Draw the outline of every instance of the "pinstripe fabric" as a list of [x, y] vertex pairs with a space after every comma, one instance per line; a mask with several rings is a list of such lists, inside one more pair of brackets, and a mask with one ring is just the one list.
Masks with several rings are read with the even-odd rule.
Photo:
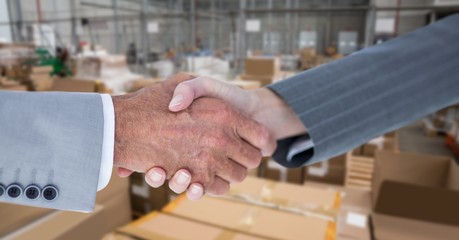
[[[282, 97], [293, 109], [305, 125], [314, 144], [313, 154], [295, 156], [292, 162], [287, 162], [280, 148], [276, 154], [275, 159], [284, 166], [291, 167], [314, 163], [343, 153], [387, 132], [392, 131], [444, 107], [459, 102], [459, 13], [423, 28], [384, 43], [362, 50], [342, 59], [301, 73], [291, 78], [269, 86], [274, 91]], [[281, 148], [289, 148], [292, 139], [278, 142]]]

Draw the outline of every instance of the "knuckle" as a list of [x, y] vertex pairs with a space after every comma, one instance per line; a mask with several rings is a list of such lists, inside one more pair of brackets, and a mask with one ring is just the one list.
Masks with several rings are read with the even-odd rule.
[[224, 146], [227, 144], [229, 144], [229, 141], [225, 134], [221, 131], [217, 131], [219, 132], [214, 132], [210, 134], [207, 134], [206, 139], [206, 143], [208, 146], [209, 147], [213, 147]]
[[258, 138], [259, 138], [259, 142], [262, 147], [265, 147], [271, 145], [272, 140], [270, 132], [267, 129], [263, 128], [260, 130]]

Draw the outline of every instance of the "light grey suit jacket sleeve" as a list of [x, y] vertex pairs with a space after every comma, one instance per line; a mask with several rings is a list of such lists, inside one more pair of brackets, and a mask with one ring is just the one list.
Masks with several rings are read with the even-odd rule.
[[101, 98], [99, 94], [68, 93], [46, 93], [12, 92], [0, 91], [0, 183], [3, 187], [3, 192], [0, 188], [0, 201], [19, 204], [65, 210], [88, 212], [93, 210], [97, 189], [102, 152], [103, 134], [103, 107]]
[[341, 154], [378, 136], [401, 127], [432, 112], [459, 102], [459, 15], [457, 14], [430, 25], [379, 45], [364, 49], [340, 60], [306, 71], [291, 78], [269, 86], [290, 105], [305, 125], [314, 144], [314, 149], [295, 156], [291, 162], [285, 160], [286, 152], [294, 140], [293, 138], [280, 141], [278, 149], [274, 157], [279, 163], [287, 167], [296, 167], [306, 164], [311, 164]]

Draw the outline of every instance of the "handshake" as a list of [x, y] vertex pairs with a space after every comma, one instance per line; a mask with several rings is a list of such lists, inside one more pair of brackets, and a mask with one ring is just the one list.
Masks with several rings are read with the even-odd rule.
[[176, 193], [186, 192], [189, 199], [198, 201], [205, 193], [213, 195], [223, 195], [229, 190], [230, 184], [243, 181], [247, 174], [247, 170], [255, 168], [259, 165], [263, 156], [270, 156], [276, 150], [276, 140], [306, 132], [305, 127], [287, 104], [269, 89], [264, 88], [253, 91], [246, 91], [235, 86], [207, 78], [180, 73], [162, 82], [130, 94], [112, 97], [115, 110], [115, 132], [114, 165], [118, 167], [118, 176], [127, 177], [133, 172], [146, 172], [145, 180], [151, 187], [160, 187], [169, 179], [169, 187]]

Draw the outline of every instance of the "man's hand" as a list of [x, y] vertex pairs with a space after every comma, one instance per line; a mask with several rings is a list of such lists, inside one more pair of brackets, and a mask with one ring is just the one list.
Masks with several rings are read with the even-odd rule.
[[[306, 129], [301, 121], [296, 115], [294, 111], [279, 97], [269, 89], [263, 88], [253, 91], [246, 91], [234, 85], [226, 83], [205, 77], [200, 77], [179, 84], [174, 91], [174, 96], [169, 105], [169, 109], [174, 112], [178, 112], [188, 108], [197, 99], [204, 96], [218, 98], [223, 100], [244, 113], [251, 118], [267, 127], [271, 134], [275, 139], [280, 139], [305, 133]], [[191, 191], [199, 188], [189, 182], [183, 182], [179, 189], [188, 189], [187, 193], [190, 199], [199, 199], [202, 193], [198, 191]], [[262, 152], [264, 156], [268, 156], [272, 154], [271, 149], [265, 149], [261, 147]], [[184, 169], [180, 169], [174, 176], [179, 176], [188, 172]], [[154, 171], [159, 175], [164, 174], [162, 169], [155, 168], [151, 170]], [[158, 181], [153, 185], [161, 186], [164, 182]]]
[[[209, 194], [219, 195], [224, 194], [229, 188], [229, 183], [240, 182], [245, 178], [247, 169], [254, 168], [259, 165], [262, 155], [259, 148], [272, 153], [275, 148], [275, 141], [270, 135], [268, 130], [253, 120], [247, 117], [224, 102], [214, 98], [204, 98], [196, 100], [187, 110], [175, 113], [168, 110], [169, 101], [177, 84], [193, 77], [185, 74], [178, 74], [165, 81], [143, 89], [131, 94], [112, 97], [115, 109], [115, 165], [120, 167], [119, 175], [128, 175], [130, 171], [147, 172], [146, 181], [153, 186], [157, 186], [157, 182], [172, 178], [172, 174], [181, 169], [188, 170], [179, 172], [169, 183], [170, 187], [177, 192], [183, 192], [191, 182], [193, 187], [189, 187], [189, 196], [197, 196], [192, 194], [197, 192], [202, 194], [204, 188]], [[183, 188], [183, 183], [189, 183]]]
[[203, 97], [212, 97], [224, 100], [232, 106], [268, 128], [271, 133], [276, 139], [280, 139], [305, 133], [306, 129], [301, 121], [296, 115], [294, 111], [277, 95], [267, 88], [262, 88], [252, 91], [243, 90], [235, 85], [205, 77], [198, 77], [178, 84], [174, 92], [174, 95], [169, 105], [169, 109], [173, 112], [178, 112], [183, 110], [190, 106], [194, 100]]

